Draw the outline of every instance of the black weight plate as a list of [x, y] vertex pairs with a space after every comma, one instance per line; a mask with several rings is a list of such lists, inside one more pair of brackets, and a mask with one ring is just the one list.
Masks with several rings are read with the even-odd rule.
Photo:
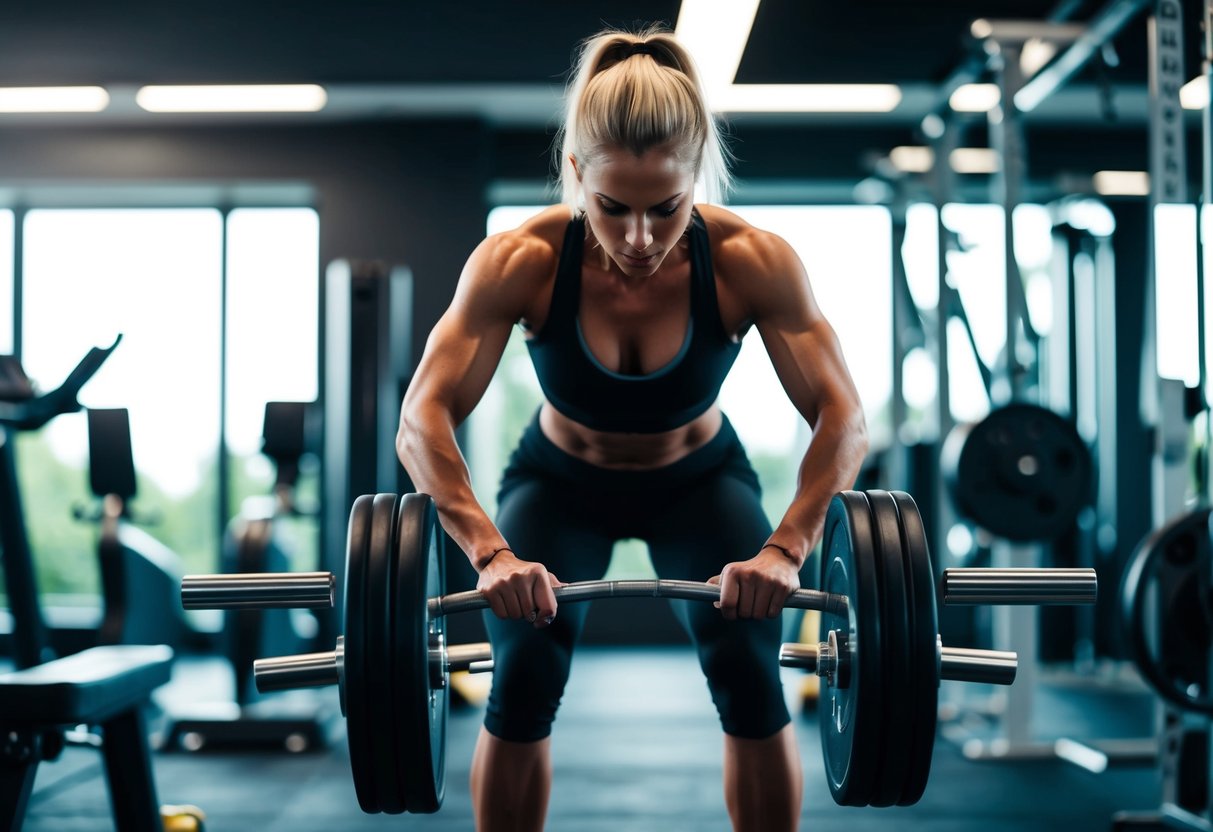
[[880, 588], [884, 702], [880, 746], [882, 757], [870, 806], [891, 807], [900, 799], [905, 787], [910, 763], [909, 750], [913, 719], [912, 690], [914, 685], [911, 649], [912, 638], [907, 585], [908, 581], [898, 509], [891, 495], [887, 491], [871, 490], [867, 494], [873, 520], [873, 533], [877, 546], [876, 566]]
[[373, 496], [363, 495], [356, 499], [351, 509], [347, 540], [344, 597], [343, 607], [344, 665], [343, 704], [347, 719], [347, 740], [353, 779], [358, 802], [364, 813], [378, 812], [378, 797], [376, 793], [371, 746], [366, 675], [366, 590], [367, 554], [370, 542]]
[[402, 617], [406, 617], [404, 637], [398, 645], [397, 663], [406, 673], [407, 685], [396, 686], [401, 707], [400, 718], [409, 721], [403, 734], [411, 740], [403, 777], [407, 811], [415, 813], [432, 813], [440, 808], [444, 796], [446, 732], [449, 708], [448, 686], [431, 686], [428, 653], [431, 640], [441, 638], [443, 633], [443, 617], [431, 619], [428, 613], [428, 599], [444, 594], [442, 539], [433, 502], [426, 494], [411, 494], [403, 496], [400, 510], [397, 579], [401, 600], [397, 608]]
[[394, 815], [404, 811], [404, 800], [396, 775], [396, 742], [391, 728], [396, 701], [393, 692], [392, 618], [393, 588], [390, 583], [391, 561], [394, 557], [396, 498], [395, 494], [376, 494], [373, 499], [370, 540], [367, 554], [366, 617], [366, 677], [371, 756], [379, 810]]
[[937, 724], [939, 677], [937, 658], [937, 647], [939, 631], [934, 572], [930, 559], [925, 530], [918, 508], [910, 495], [904, 492], [891, 492], [899, 513], [899, 524], [903, 538], [903, 552], [906, 558], [907, 597], [911, 599], [909, 611], [912, 663], [914, 670], [912, 687], [904, 692], [913, 709], [908, 720], [912, 727], [909, 749], [909, 771], [898, 805], [907, 806], [918, 802], [926, 788], [931, 765]]
[[822, 708], [821, 737], [826, 776], [833, 799], [841, 805], [867, 806], [871, 798], [879, 759], [877, 748], [881, 726], [880, 715], [883, 704], [879, 596], [875, 573], [871, 515], [867, 497], [861, 492], [845, 491], [835, 495], [827, 509], [823, 545], [821, 590], [848, 597], [846, 617], [831, 610], [821, 613], [820, 641], [826, 641], [831, 630], [838, 630], [846, 678], [827, 685], [823, 693], [823, 706], [828, 698], [828, 709]]
[[[1183, 710], [1213, 716], [1213, 698], [1208, 689], [1205, 663], [1211, 630], [1209, 606], [1213, 592], [1210, 588], [1209, 562], [1213, 555], [1213, 541], [1210, 534], [1210, 509], [1203, 507], [1174, 518], [1148, 535], [1138, 544], [1125, 570], [1120, 589], [1122, 628], [1129, 655], [1150, 687], [1164, 699]], [[1167, 611], [1160, 619], [1157, 612], [1147, 621], [1147, 607]], [[1165, 644], [1165, 651], [1160, 651], [1159, 644]]]
[[1063, 417], [1043, 407], [1024, 403], [1016, 403], [995, 409], [977, 424], [958, 426], [946, 441], [944, 469], [950, 493], [960, 513], [995, 535], [1014, 541], [1033, 541], [1053, 539], [1072, 527], [1081, 509], [1089, 503], [1093, 482], [1093, 467], [1089, 450], [1075, 428]]

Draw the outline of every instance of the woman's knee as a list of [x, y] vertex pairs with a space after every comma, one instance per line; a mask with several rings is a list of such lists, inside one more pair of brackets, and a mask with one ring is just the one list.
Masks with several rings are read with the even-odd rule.
[[721, 622], [696, 638], [699, 659], [724, 730], [729, 735], [758, 740], [770, 736], [791, 721], [783, 693], [778, 664], [779, 624], [777, 620]]
[[570, 673], [572, 653], [578, 628], [573, 615], [562, 621], [559, 616], [551, 626], [538, 631], [526, 621], [504, 621], [493, 618], [487, 622], [493, 648], [494, 666], [492, 685], [486, 711], [485, 726], [490, 733], [501, 739], [518, 742], [531, 742], [548, 737]]

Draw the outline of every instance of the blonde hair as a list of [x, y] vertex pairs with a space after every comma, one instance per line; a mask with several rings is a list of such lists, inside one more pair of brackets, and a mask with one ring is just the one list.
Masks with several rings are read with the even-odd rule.
[[566, 93], [566, 115], [559, 134], [558, 182], [563, 202], [573, 210], [579, 210], [579, 182], [569, 156], [575, 158], [584, 171], [604, 148], [624, 148], [639, 156], [653, 148], [668, 146], [673, 153], [692, 165], [708, 201], [721, 202], [731, 184], [727, 152], [719, 125], [709, 110], [699, 74], [689, 53], [669, 32], [654, 25], [635, 34], [608, 28], [583, 42]]

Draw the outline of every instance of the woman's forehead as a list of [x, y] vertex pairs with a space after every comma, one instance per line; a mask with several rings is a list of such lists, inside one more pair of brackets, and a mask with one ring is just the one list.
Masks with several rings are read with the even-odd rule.
[[678, 154], [666, 148], [654, 148], [638, 156], [630, 151], [622, 148], [606, 148], [594, 158], [586, 173], [599, 183], [615, 187], [666, 190], [672, 185], [683, 185], [685, 180], [694, 176], [694, 167]]

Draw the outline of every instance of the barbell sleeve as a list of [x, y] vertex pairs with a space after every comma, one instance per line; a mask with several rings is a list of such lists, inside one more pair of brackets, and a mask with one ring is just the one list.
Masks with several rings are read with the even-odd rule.
[[809, 672], [815, 673], [818, 667], [819, 645], [804, 643], [785, 643], [780, 646], [779, 657], [779, 664], [784, 667], [803, 669]]
[[1017, 656], [1016, 652], [948, 647], [940, 647], [940, 678], [945, 680], [1005, 685], [1011, 685], [1014, 681], [1017, 671]]
[[445, 668], [447, 672], [467, 671], [471, 673], [487, 672], [493, 670], [493, 660], [490, 642], [481, 642], [457, 645], [450, 645], [446, 647]]
[[[652, 580], [576, 582], [553, 588], [557, 603], [579, 602], [607, 598], [630, 597], [659, 597], [713, 602], [720, 599], [719, 585], [689, 581], [657, 579]], [[785, 603], [785, 607], [818, 610], [845, 617], [848, 610], [846, 597], [838, 594], [802, 589], [792, 594]], [[490, 606], [481, 592], [473, 590], [428, 599], [430, 618], [457, 613], [484, 609]]]
[[257, 690], [262, 693], [339, 684], [341, 680], [341, 670], [338, 650], [326, 652], [257, 659], [254, 663], [254, 679]]
[[[939, 671], [941, 680], [1011, 685], [1014, 681], [1017, 670], [1017, 654], [1013, 652], [939, 646]], [[824, 644], [783, 643], [779, 653], [779, 665], [786, 667], [797, 668], [822, 675], [828, 675], [833, 669], [834, 659]]]
[[299, 572], [295, 573], [253, 573], [189, 575], [182, 580], [181, 591], [183, 609], [221, 609], [328, 608], [334, 605], [335, 577], [330, 572]]
[[1097, 596], [1097, 575], [1093, 568], [950, 568], [944, 570], [941, 592], [944, 604], [952, 605], [1074, 605], [1095, 603]]

